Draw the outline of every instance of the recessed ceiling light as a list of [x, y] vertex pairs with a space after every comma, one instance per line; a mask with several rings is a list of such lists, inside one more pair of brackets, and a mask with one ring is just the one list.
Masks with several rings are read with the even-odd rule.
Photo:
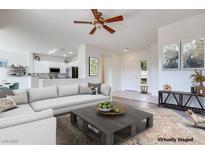
[[128, 52], [128, 48], [126, 48], [125, 47], [124, 52]]
[[53, 49], [55, 51], [58, 49]]
[[55, 51], [53, 50], [49, 50], [49, 53], [55, 53]]
[[68, 55], [64, 54], [63, 57], [66, 57]]
[[70, 50], [69, 54], [73, 54], [72, 50], [71, 52]]

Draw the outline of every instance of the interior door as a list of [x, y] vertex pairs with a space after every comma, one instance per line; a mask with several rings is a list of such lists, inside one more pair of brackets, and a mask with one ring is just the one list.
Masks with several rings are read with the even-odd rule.
[[123, 69], [122, 76], [123, 78], [122, 82], [123, 80], [123, 88], [124, 90], [128, 90], [137, 91], [138, 89], [137, 90], [137, 85], [139, 84], [137, 79], [135, 78], [138, 78], [137, 74], [139, 74], [139, 70], [137, 68], [137, 62], [133, 61], [131, 61], [129, 62], [124, 64]]

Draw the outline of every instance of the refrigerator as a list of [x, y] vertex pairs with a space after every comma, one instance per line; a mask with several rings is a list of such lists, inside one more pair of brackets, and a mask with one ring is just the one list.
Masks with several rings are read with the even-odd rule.
[[69, 67], [67, 68], [66, 69], [66, 78], [78, 78], [78, 67]]

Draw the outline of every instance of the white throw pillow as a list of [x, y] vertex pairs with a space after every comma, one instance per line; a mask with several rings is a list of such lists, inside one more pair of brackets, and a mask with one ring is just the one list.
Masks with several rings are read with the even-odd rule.
[[17, 108], [17, 106], [15, 102], [13, 102], [15, 101], [10, 98], [3, 98], [1, 99], [0, 100], [0, 112], [2, 112], [16, 108]]
[[59, 84], [58, 89], [58, 94], [60, 97], [65, 96], [78, 95], [79, 93], [79, 85], [78, 84], [76, 85], [72, 85], [60, 86]]
[[101, 94], [108, 96], [110, 95], [110, 93], [111, 87], [110, 89], [109, 85], [103, 84], [101, 86]]
[[28, 100], [27, 91], [26, 91], [19, 93], [15, 93], [15, 95], [10, 96], [6, 96], [8, 97], [15, 101], [16, 104], [18, 105], [23, 104], [27, 104], [28, 102]]
[[91, 91], [90, 87], [87, 86], [89, 85], [80, 84], [80, 89], [79, 87], [80, 91], [80, 94], [92, 94], [92, 89]]

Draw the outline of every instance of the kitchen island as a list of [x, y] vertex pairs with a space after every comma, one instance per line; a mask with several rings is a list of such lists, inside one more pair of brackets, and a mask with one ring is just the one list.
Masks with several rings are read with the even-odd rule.
[[101, 82], [99, 78], [100, 77], [86, 78], [71, 78], [55, 79], [41, 79], [37, 77], [32, 77], [32, 84], [31, 82], [32, 88], [45, 87], [60, 85], [69, 85], [80, 84], [84, 84], [90, 82]]

